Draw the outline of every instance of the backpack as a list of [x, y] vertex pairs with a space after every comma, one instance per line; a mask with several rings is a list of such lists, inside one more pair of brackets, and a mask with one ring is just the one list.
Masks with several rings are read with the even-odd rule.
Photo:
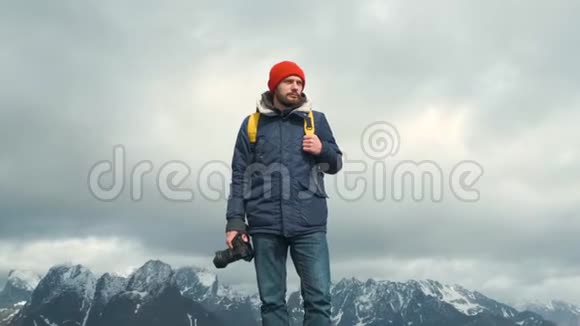
[[[250, 142], [252, 154], [254, 152], [254, 148], [257, 137], [258, 129], [258, 125], [260, 117], [260, 112], [256, 111], [256, 112], [252, 113], [249, 117], [247, 128], [247, 132]], [[305, 135], [311, 135], [315, 133], [314, 116], [312, 111], [308, 111], [308, 117], [304, 119], [304, 129]]]

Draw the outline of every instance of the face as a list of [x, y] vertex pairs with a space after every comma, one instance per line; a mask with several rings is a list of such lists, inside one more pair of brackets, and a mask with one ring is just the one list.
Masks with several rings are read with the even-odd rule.
[[290, 106], [299, 103], [301, 100], [301, 96], [303, 88], [303, 83], [300, 77], [294, 76], [289, 76], [280, 82], [277, 87], [275, 93], [277, 100], [286, 106]]

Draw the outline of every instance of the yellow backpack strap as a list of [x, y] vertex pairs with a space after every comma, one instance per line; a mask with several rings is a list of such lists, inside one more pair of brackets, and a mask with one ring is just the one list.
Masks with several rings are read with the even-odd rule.
[[306, 135], [311, 135], [315, 133], [314, 117], [313, 112], [314, 111], [309, 111], [308, 116], [304, 121], [304, 130]]
[[249, 117], [247, 128], [247, 129], [248, 136], [251, 144], [255, 143], [257, 138], [257, 134], [258, 124], [260, 116], [260, 112], [256, 112], [252, 114]]

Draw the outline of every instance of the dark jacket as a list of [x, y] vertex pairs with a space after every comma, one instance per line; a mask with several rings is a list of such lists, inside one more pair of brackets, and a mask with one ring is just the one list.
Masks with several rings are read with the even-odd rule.
[[[258, 126], [257, 140], [253, 152], [247, 132], [248, 116], [243, 121], [238, 132], [232, 163], [232, 177], [226, 215], [227, 220], [226, 231], [235, 230], [246, 230], [249, 234], [266, 233], [283, 235], [288, 237], [315, 231], [326, 231], [328, 211], [324, 179], [325, 174], [335, 174], [342, 169], [342, 153], [337, 144], [325, 115], [320, 111], [312, 111], [310, 100], [303, 93], [301, 103], [296, 107], [285, 110], [283, 115], [274, 107], [271, 92], [265, 91], [257, 102], [257, 109], [261, 114]], [[302, 146], [304, 134], [304, 120], [311, 109], [315, 119], [315, 133], [322, 142], [322, 152], [318, 155], [313, 155], [303, 151]]]

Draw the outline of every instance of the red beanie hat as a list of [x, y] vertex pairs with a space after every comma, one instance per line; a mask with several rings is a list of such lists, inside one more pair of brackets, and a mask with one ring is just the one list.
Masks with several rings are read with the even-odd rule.
[[305, 86], [305, 76], [303, 71], [296, 63], [289, 61], [283, 61], [276, 64], [271, 68], [269, 76], [268, 86], [269, 90], [273, 93], [276, 88], [281, 81], [286, 78], [293, 75], [297, 76], [301, 78], [303, 83], [303, 89]]

